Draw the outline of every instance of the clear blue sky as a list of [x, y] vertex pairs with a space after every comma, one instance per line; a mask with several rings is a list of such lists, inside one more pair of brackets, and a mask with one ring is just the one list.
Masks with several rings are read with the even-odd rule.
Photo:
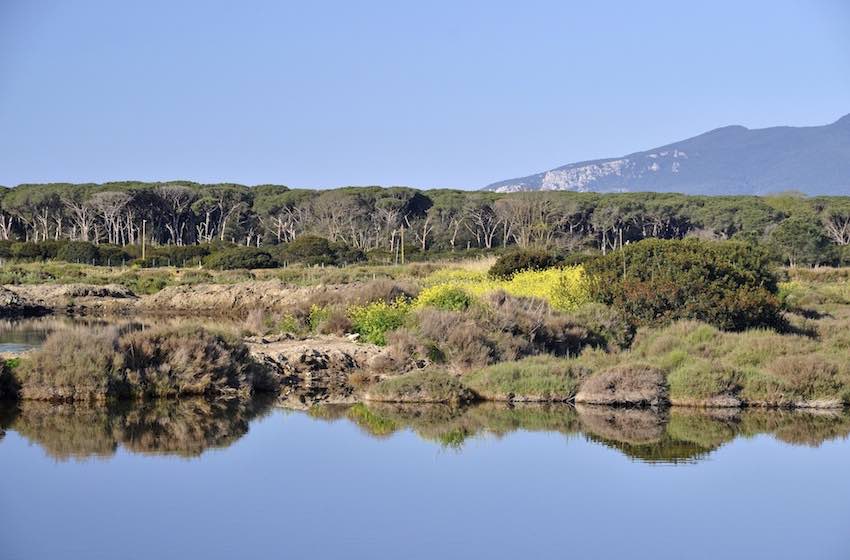
[[0, 185], [24, 182], [186, 179], [319, 187], [373, 184], [471, 188], [579, 160], [619, 155], [674, 141], [729, 123], [750, 126], [826, 124], [850, 111], [850, 3], [843, 0], [587, 1], [230, 1], [0, 0]]

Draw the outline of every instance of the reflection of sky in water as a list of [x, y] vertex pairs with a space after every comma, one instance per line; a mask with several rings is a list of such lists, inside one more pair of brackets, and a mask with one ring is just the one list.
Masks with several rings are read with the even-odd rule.
[[[663, 430], [646, 418], [538, 413], [528, 415], [481, 409], [456, 417], [436, 411], [439, 421], [433, 425], [408, 411], [384, 410], [382, 420], [354, 418], [344, 409], [319, 417], [276, 409], [259, 413], [246, 432], [238, 422], [206, 423], [197, 435], [221, 445], [189, 460], [179, 454], [154, 455], [120, 444], [107, 459], [56, 461], [34, 440], [45, 425], [44, 417], [30, 417], [29, 441], [17, 433], [13, 421], [0, 445], [0, 541], [4, 558], [554, 558], [850, 558], [850, 486], [847, 482], [850, 448], [842, 416], [829, 420], [766, 414], [738, 418], [685, 415], [670, 418]], [[126, 412], [123, 420], [103, 423], [134, 442], [151, 440], [145, 429], [186, 438], [186, 428], [179, 421], [196, 413], [167, 411]], [[698, 460], [678, 464], [646, 462], [668, 438], [677, 446], [712, 449]], [[468, 436], [459, 447], [441, 444], [442, 436], [465, 430]], [[56, 441], [72, 444], [70, 432]]]

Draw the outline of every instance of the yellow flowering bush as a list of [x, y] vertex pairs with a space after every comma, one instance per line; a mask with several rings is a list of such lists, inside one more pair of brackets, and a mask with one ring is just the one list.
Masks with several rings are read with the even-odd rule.
[[360, 334], [363, 340], [375, 344], [386, 345], [386, 333], [402, 326], [411, 306], [410, 302], [400, 298], [390, 303], [382, 300], [370, 303], [366, 305], [348, 307], [348, 313], [354, 331]]
[[536, 297], [547, 301], [552, 308], [565, 311], [571, 311], [590, 301], [590, 294], [588, 278], [582, 265], [541, 270], [529, 270], [516, 273], [510, 279], [502, 280], [491, 278], [486, 273], [463, 270], [445, 270], [436, 272], [428, 277], [425, 288], [417, 301], [425, 296], [430, 299], [449, 292], [460, 290], [474, 297], [480, 297], [502, 289], [509, 294], [520, 297]]
[[453, 311], [462, 311], [466, 309], [473, 303], [474, 299], [464, 288], [453, 285], [449, 283], [441, 283], [426, 287], [418, 295], [413, 304], [414, 308], [431, 307]]

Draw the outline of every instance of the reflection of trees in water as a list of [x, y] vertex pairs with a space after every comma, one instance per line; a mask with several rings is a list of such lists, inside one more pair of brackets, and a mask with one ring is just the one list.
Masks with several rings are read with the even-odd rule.
[[162, 399], [150, 401], [126, 402], [100, 406], [81, 404], [55, 404], [31, 401], [22, 401], [17, 417], [12, 420], [9, 427], [31, 441], [41, 446], [49, 456], [62, 460], [73, 458], [106, 457], [113, 455], [119, 446], [134, 452], [156, 454], [172, 454], [187, 457], [198, 456], [209, 448], [228, 446], [247, 433], [249, 422], [269, 409], [271, 403], [268, 399], [240, 400], [235, 399], [211, 401], [200, 398], [187, 399]]
[[402, 430], [411, 430], [424, 439], [452, 447], [461, 447], [467, 439], [480, 435], [503, 436], [515, 431], [557, 432], [568, 436], [583, 433], [588, 440], [614, 448], [635, 459], [651, 462], [691, 462], [700, 460], [724, 444], [740, 437], [768, 434], [788, 444], [818, 445], [826, 440], [850, 436], [850, 413], [843, 411], [785, 411], [754, 409], [705, 409], [675, 408], [664, 410], [619, 408], [592, 406], [547, 405], [487, 403], [459, 408], [442, 405], [428, 405], [372, 403], [355, 405], [315, 406], [307, 412], [315, 418], [330, 421], [346, 418], [353, 422], [370, 435], [383, 438]]

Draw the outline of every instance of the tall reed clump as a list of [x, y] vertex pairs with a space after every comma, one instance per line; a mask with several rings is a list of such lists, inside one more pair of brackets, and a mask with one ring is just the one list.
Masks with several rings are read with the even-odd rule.
[[30, 354], [15, 371], [23, 399], [62, 401], [100, 401], [129, 398], [171, 397], [189, 395], [213, 397], [248, 396], [254, 391], [274, 390], [276, 382], [271, 373], [252, 359], [246, 346], [228, 334], [206, 330], [199, 327], [164, 327], [121, 334], [117, 329], [76, 328], [58, 331], [49, 336], [42, 347]]

